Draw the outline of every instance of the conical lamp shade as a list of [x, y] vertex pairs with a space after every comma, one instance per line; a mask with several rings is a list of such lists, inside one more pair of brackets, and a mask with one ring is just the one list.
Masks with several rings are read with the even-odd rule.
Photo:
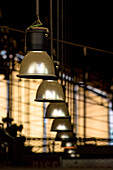
[[37, 90], [36, 97], [35, 101], [46, 102], [64, 102], [65, 98], [62, 86], [57, 82], [59, 81], [51, 80], [44, 80], [40, 85], [38, 89]]
[[73, 132], [57, 132], [57, 134], [55, 140], [56, 141], [69, 141], [70, 139], [70, 141], [74, 140], [74, 136]]
[[54, 119], [52, 124], [51, 131], [59, 131], [57, 132], [62, 131], [72, 131], [72, 128], [70, 119]]
[[74, 148], [72, 149], [65, 149], [64, 152], [68, 154], [76, 154], [76, 149]]
[[49, 55], [48, 55], [46, 51], [31, 51], [27, 53], [22, 61], [20, 65], [20, 69], [18, 77], [22, 78], [35, 79], [47, 79], [45, 80], [53, 79], [57, 79], [55, 73], [54, 65], [52, 60]]
[[69, 115], [68, 108], [65, 102], [60, 103], [62, 102], [58, 103], [50, 103], [47, 108], [46, 111], [45, 118], [55, 118], [53, 119], [58, 118], [69, 118]]
[[64, 148], [69, 147], [76, 147], [76, 142], [74, 141], [69, 141], [71, 140], [67, 141], [62, 141], [61, 147], [66, 147]]

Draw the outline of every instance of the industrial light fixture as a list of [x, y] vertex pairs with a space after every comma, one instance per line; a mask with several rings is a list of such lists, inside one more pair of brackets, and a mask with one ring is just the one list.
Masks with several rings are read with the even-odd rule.
[[71, 156], [71, 154], [76, 154], [76, 149], [74, 148], [72, 149], [66, 149], [63, 151]]
[[23, 59], [20, 65], [20, 69], [18, 77], [22, 78], [35, 79], [47, 79], [45, 80], [53, 79], [57, 79], [55, 74], [55, 70], [53, 62], [51, 58], [47, 53], [46, 51], [47, 49], [47, 45], [48, 29], [44, 27], [40, 27], [32, 26], [27, 29], [26, 38], [26, 44], [28, 52]]
[[52, 123], [51, 131], [56, 131], [58, 132], [63, 131], [61, 132], [66, 131], [72, 131], [72, 127], [70, 119], [66, 119], [68, 118], [64, 119], [60, 118], [61, 119], [54, 119]]
[[59, 81], [53, 80], [44, 80], [39, 86], [36, 93], [36, 97], [35, 101], [44, 102], [64, 102], [65, 100], [65, 98], [62, 86], [60, 86], [62, 85], [57, 82]]
[[73, 132], [64, 132], [60, 131], [62, 132], [57, 132], [55, 139], [55, 141], [74, 141], [75, 137], [74, 139], [74, 135]]
[[58, 118], [69, 118], [69, 114], [67, 104], [65, 102], [62, 102], [58, 103], [50, 103], [47, 107], [45, 117], [46, 118], [54, 119], [53, 118], [55, 119]]
[[61, 147], [67, 148], [68, 146], [68, 148], [75, 147], [76, 147], [76, 141], [68, 139], [70, 140], [68, 141], [62, 141]]

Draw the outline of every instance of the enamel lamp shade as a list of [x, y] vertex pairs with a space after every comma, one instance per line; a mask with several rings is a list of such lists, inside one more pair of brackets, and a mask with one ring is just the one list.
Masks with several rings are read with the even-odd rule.
[[35, 79], [44, 79], [49, 80], [57, 79], [55, 73], [54, 63], [53, 62], [49, 55], [48, 55], [46, 51], [47, 47], [47, 41], [48, 33], [48, 29], [43, 27], [33, 27], [32, 29], [28, 29], [27, 34], [27, 42], [26, 40], [27, 48], [28, 52], [23, 59], [20, 65], [20, 69], [18, 77], [22, 78]]
[[46, 118], [54, 119], [59, 118], [69, 118], [69, 115], [68, 108], [65, 102], [61, 102], [59, 103], [50, 103], [47, 107], [45, 117]]
[[55, 141], [70, 141], [68, 140], [73, 141], [74, 140], [74, 136], [73, 132], [57, 132], [55, 139]]
[[36, 95], [35, 101], [44, 102], [64, 102], [65, 100], [65, 98], [62, 86], [57, 82], [59, 81], [51, 80], [44, 80], [39, 86], [37, 90]]
[[51, 131], [57, 131], [58, 132], [63, 131], [61, 132], [65, 131], [63, 132], [68, 131], [72, 131], [72, 127], [70, 119], [65, 119], [59, 118], [61, 119], [54, 119], [52, 123]]

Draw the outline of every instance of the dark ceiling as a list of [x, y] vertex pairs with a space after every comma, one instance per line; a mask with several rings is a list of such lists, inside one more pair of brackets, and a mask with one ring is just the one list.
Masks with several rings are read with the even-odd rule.
[[[112, 4], [105, 1], [101, 3], [94, 1], [88, 2], [84, 1], [80, 1], [64, 0], [64, 12], [63, 25], [64, 29], [63, 35], [64, 41], [71, 42], [77, 44], [81, 44], [85, 46], [92, 47], [106, 51], [113, 52], [113, 33], [112, 14], [113, 16]], [[87, 58], [83, 54], [83, 48], [75, 45], [71, 45], [64, 43], [63, 47], [64, 49], [64, 61], [72, 70], [70, 72], [76, 74], [79, 78], [79, 74], [82, 74], [83, 71], [89, 72], [89, 77], [88, 81], [101, 89], [109, 91], [112, 83], [113, 75], [112, 66], [112, 62], [113, 54], [92, 49], [87, 48]], [[17, 1], [11, 0], [9, 1], [5, 0], [0, 1], [0, 7], [2, 12], [2, 16], [0, 19], [0, 25], [6, 25], [13, 28], [24, 30], [36, 20], [35, 9], [36, 3], [35, 5], [36, 0], [29, 0], [31, 1], [26, 0], [22, 1], [23, 0], [15, 0]], [[50, 15], [50, 8], [49, 10], [50, 0], [40, 0], [40, 18], [44, 26], [50, 27], [49, 21]], [[55, 40], [57, 37], [56, 31], [57, 25], [57, 0], [53, 0], [53, 36]], [[60, 28], [62, 23], [61, 18], [61, 0], [60, 3]], [[61, 29], [60, 31], [60, 39], [61, 37]]]

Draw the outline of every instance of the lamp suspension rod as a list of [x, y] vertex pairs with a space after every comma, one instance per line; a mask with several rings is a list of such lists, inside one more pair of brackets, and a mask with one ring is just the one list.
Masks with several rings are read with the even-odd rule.
[[[63, 0], [61, 0], [61, 38], [63, 42], [63, 33], [64, 35], [63, 28]], [[61, 68], [62, 66], [61, 73], [61, 84], [63, 84], [63, 75], [62, 77], [63, 74], [63, 70], [64, 72], [63, 67], [63, 54], [64, 56], [63, 51], [63, 43], [61, 43]]]
[[[84, 139], [86, 138], [86, 129], [87, 131], [86, 126], [86, 114], [87, 116], [86, 107], [86, 92], [87, 86], [86, 82], [87, 78], [86, 67], [86, 61], [84, 62], [83, 71], [83, 75], [84, 89], [84, 105], [83, 103], [84, 109], [84, 123], [83, 121], [84, 129]], [[84, 57], [88, 56], [87, 55], [87, 49], [88, 48], [84, 47], [83, 50]], [[84, 144], [85, 144], [85, 140], [84, 140]]]
[[51, 44], [50, 42], [51, 46], [51, 50], [50, 48], [51, 53], [51, 57], [53, 60], [53, 19], [52, 14], [53, 16], [52, 11], [52, 0], [50, 0], [50, 38], [51, 42], [50, 40]]
[[36, 15], [39, 19], [39, 0], [36, 0]]
[[57, 61], [59, 61], [59, 0], [57, 0]]

